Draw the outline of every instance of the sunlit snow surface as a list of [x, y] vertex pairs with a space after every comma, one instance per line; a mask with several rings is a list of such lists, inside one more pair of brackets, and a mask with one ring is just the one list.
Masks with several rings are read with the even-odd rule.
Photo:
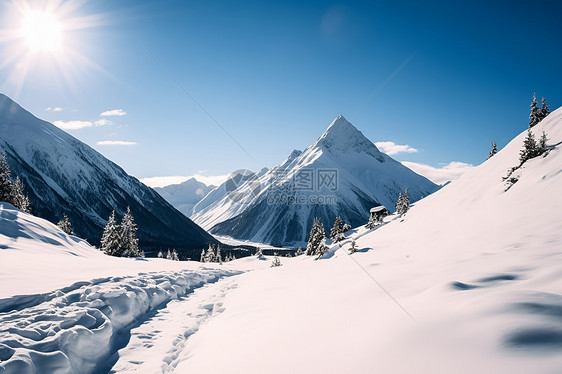
[[[317, 262], [308, 257], [280, 258], [283, 266], [270, 269], [271, 258], [246, 258], [222, 265], [200, 267], [198, 263], [157, 260], [146, 261], [108, 258], [77, 239], [65, 236], [49, 223], [4, 207], [0, 232], [0, 305], [0, 367], [5, 368], [12, 362], [24, 365], [32, 360], [35, 366], [27, 372], [48, 373], [129, 372], [148, 373], [558, 373], [562, 371], [562, 158], [562, 110], [557, 110], [533, 129], [538, 138], [544, 129], [552, 148], [548, 155], [528, 161], [516, 174], [519, 180], [508, 190], [502, 178], [510, 167], [516, 166], [525, 131], [499, 153], [436, 193], [416, 203], [404, 217], [388, 216], [385, 224], [371, 231], [358, 227]], [[352, 239], [356, 239], [359, 251], [351, 256], [347, 253]], [[8, 373], [26, 373], [9, 368]], [[34, 296], [13, 298], [21, 293]]]

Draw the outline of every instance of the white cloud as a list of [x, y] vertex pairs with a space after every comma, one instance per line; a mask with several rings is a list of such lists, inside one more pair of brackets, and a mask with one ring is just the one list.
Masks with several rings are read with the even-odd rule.
[[75, 130], [88, 127], [92, 127], [92, 122], [88, 121], [54, 121], [53, 124], [58, 127], [64, 130]]
[[129, 141], [111, 140], [107, 140], [103, 141], [98, 141], [97, 144], [100, 145], [127, 145], [125, 146], [131, 145], [135, 145], [139, 143], [135, 142]]
[[101, 116], [125, 116], [126, 114], [126, 112], [122, 109], [113, 109], [115, 110], [110, 110], [102, 112], [100, 115]]
[[444, 165], [441, 167], [435, 167], [428, 165], [407, 161], [403, 161], [402, 164], [417, 173], [440, 185], [458, 178], [467, 171], [474, 167], [472, 164], [454, 161]]
[[95, 126], [100, 126], [109, 125], [113, 123], [112, 121], [105, 119], [98, 119], [100, 120], [96, 120], [94, 123]]
[[56, 107], [52, 110], [55, 112], [61, 112], [63, 109], [60, 107]]
[[43, 110], [50, 111], [51, 111], [52, 108], [50, 106], [46, 108]]
[[141, 182], [148, 186], [153, 187], [163, 187], [174, 184], [179, 184], [189, 179], [194, 178], [200, 182], [204, 183], [208, 186], [212, 185], [216, 186], [220, 185], [225, 182], [229, 175], [207, 176], [199, 174], [188, 176], [174, 176], [152, 177], [141, 179]]
[[400, 153], [417, 153], [418, 151], [417, 149], [412, 147], [408, 145], [399, 145], [391, 141], [387, 141], [383, 142], [378, 142], [374, 143], [379, 150], [389, 155], [394, 155]]

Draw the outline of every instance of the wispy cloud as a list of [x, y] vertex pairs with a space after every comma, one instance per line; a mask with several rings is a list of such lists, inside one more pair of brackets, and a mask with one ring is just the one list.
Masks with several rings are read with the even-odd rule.
[[75, 130], [88, 127], [92, 127], [92, 122], [88, 121], [54, 121], [53, 124], [58, 127], [64, 130]]
[[98, 119], [100, 120], [96, 120], [94, 123], [95, 126], [100, 126], [109, 125], [113, 123], [112, 121], [105, 119]]
[[408, 145], [400, 145], [395, 143], [391, 141], [386, 141], [384, 142], [376, 142], [375, 144], [382, 152], [387, 154], [390, 155], [394, 155], [400, 153], [417, 153], [418, 151], [419, 150]]
[[127, 146], [139, 144], [136, 142], [129, 141], [113, 140], [106, 140], [104, 141], [98, 141], [97, 144], [100, 145], [110, 145]]
[[57, 112], [61, 112], [63, 109], [60, 107], [56, 107], [52, 109], [54, 110], [52, 111]]
[[190, 179], [194, 178], [200, 182], [204, 183], [208, 186], [212, 185], [216, 186], [220, 185], [226, 181], [229, 175], [229, 174], [214, 176], [209, 176], [198, 174], [193, 175], [189, 176], [171, 176], [153, 177], [141, 179], [144, 184], [151, 187], [163, 187], [174, 184], [179, 184]]
[[47, 107], [43, 110], [47, 111], [51, 111], [53, 109], [50, 107], [51, 106]]
[[113, 109], [115, 110], [110, 110], [102, 112], [100, 115], [101, 116], [125, 116], [127, 113], [122, 109]]
[[429, 165], [406, 161], [401, 163], [415, 172], [424, 176], [435, 183], [440, 185], [458, 178], [467, 171], [474, 167], [472, 164], [462, 162], [454, 161], [439, 167], [434, 167]]

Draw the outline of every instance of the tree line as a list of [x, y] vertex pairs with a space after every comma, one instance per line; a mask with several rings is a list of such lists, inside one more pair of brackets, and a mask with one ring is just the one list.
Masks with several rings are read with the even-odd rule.
[[0, 153], [0, 201], [7, 202], [24, 212], [31, 213], [31, 205], [28, 197], [24, 192], [24, 185], [22, 180], [18, 177], [12, 180], [11, 170], [5, 153]]

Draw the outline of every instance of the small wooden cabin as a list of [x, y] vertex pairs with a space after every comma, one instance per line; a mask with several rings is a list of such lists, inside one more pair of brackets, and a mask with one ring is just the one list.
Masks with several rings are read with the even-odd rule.
[[388, 209], [384, 206], [380, 205], [382, 206], [377, 206], [370, 209], [370, 221], [375, 221], [382, 222], [383, 218], [389, 214], [390, 213]]

